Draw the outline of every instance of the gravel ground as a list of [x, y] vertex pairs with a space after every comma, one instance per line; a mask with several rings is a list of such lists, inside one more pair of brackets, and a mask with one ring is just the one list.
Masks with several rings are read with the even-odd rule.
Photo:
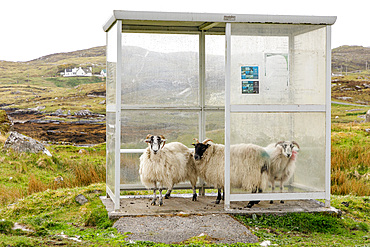
[[257, 243], [258, 241], [257, 237], [250, 232], [245, 226], [234, 219], [230, 216], [225, 214], [214, 214], [210, 215], [202, 215], [166, 216], [121, 217], [113, 226], [121, 233], [129, 232], [127, 240], [136, 241], [150, 241], [160, 243], [172, 244], [173, 243], [180, 243], [192, 237], [207, 235], [207, 239], [213, 243], [228, 243], [228, 244], [240, 242], [245, 243]]

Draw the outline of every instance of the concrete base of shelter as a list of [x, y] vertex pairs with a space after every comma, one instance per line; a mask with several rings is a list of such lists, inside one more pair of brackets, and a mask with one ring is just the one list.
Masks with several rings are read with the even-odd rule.
[[197, 215], [220, 214], [239, 214], [243, 215], [262, 214], [280, 214], [306, 212], [326, 212], [330, 213], [341, 214], [340, 210], [333, 207], [325, 207], [323, 203], [315, 200], [286, 200], [283, 204], [276, 200], [272, 205], [269, 201], [262, 201], [251, 208], [246, 207], [249, 202], [231, 202], [230, 209], [225, 210], [223, 202], [222, 200], [220, 204], [215, 204], [216, 195], [198, 196], [198, 201], [192, 201], [191, 196], [193, 195], [173, 194], [170, 199], [164, 199], [164, 204], [161, 206], [151, 204], [152, 196], [128, 196], [121, 198], [121, 206], [119, 210], [114, 210], [114, 206], [112, 200], [106, 197], [100, 197], [107, 210], [110, 219], [116, 219], [129, 216], [131, 217], [138, 216], [176, 216]]

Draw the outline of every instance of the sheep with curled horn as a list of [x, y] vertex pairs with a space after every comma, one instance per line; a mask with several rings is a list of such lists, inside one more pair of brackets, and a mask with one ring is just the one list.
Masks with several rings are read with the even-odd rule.
[[[235, 145], [231, 145], [230, 150], [231, 161], [230, 176], [231, 187], [236, 188], [241, 188], [248, 191], [254, 192], [262, 192], [265, 188], [267, 184], [267, 172], [269, 165], [269, 157], [265, 150], [261, 147], [253, 144], [237, 144]], [[221, 189], [224, 190], [225, 158], [225, 146], [221, 144], [215, 144], [210, 138], [200, 143], [196, 138], [196, 143], [192, 144], [195, 146], [195, 151], [194, 156], [198, 175], [209, 184], [211, 184], [219, 190], [215, 204], [219, 204], [221, 199]], [[259, 201], [252, 201], [248, 203], [247, 207], [251, 207]]]
[[153, 188], [153, 199], [150, 205], [155, 205], [157, 200], [156, 191], [159, 190], [159, 206], [163, 205], [162, 192], [163, 188], [168, 188], [165, 198], [168, 199], [175, 184], [186, 181], [190, 181], [193, 191], [192, 201], [197, 201], [196, 186], [197, 179], [198, 177], [192, 152], [183, 144], [178, 142], [174, 142], [166, 144], [166, 139], [163, 135], [156, 136], [149, 134], [144, 141], [149, 145], [140, 157], [140, 168], [139, 172], [141, 181], [146, 188]]
[[[295, 163], [296, 163], [297, 154], [300, 147], [298, 143], [294, 141], [281, 141], [269, 144], [265, 149], [270, 156], [270, 166], [268, 170], [268, 179], [272, 187], [273, 192], [275, 188], [275, 183], [276, 181], [280, 182], [280, 191], [282, 192], [284, 188], [284, 183], [290, 179], [294, 173], [296, 167]], [[282, 200], [279, 202], [284, 203], [284, 201]], [[273, 202], [271, 199], [270, 203], [272, 204]], [[298, 150], [294, 149], [297, 148]]]

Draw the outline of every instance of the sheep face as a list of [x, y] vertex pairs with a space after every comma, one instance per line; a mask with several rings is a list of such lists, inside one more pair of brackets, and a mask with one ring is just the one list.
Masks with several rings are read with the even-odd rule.
[[277, 143], [276, 143], [275, 147], [280, 146], [282, 151], [282, 154], [289, 159], [290, 158], [294, 155], [292, 154], [298, 153], [294, 150], [293, 150], [295, 146], [299, 148], [299, 144], [294, 141], [281, 141]]
[[204, 153], [210, 145], [209, 144], [197, 143], [195, 144], [193, 144], [195, 148], [195, 151], [194, 156], [195, 160], [201, 160], [202, 157]]
[[201, 143], [197, 140], [199, 139], [194, 138], [195, 141], [196, 139], [196, 143], [191, 144], [195, 147], [195, 149], [194, 156], [195, 160], [201, 160], [202, 157], [204, 153], [210, 145], [211, 144], [208, 144], [209, 141], [213, 141], [211, 139], [207, 139], [205, 140]]
[[157, 154], [158, 151], [164, 147], [166, 140], [162, 135], [159, 136], [147, 135], [147, 137], [145, 141], [153, 152], [155, 154]]

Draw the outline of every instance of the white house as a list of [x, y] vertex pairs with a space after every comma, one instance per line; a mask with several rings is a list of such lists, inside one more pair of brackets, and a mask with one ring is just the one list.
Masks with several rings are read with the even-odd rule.
[[106, 69], [102, 69], [100, 73], [101, 78], [102, 77], [106, 77], [107, 75]]
[[66, 77], [81, 76], [92, 76], [92, 67], [84, 68], [78, 67], [80, 68], [65, 69], [64, 75], [62, 76]]

